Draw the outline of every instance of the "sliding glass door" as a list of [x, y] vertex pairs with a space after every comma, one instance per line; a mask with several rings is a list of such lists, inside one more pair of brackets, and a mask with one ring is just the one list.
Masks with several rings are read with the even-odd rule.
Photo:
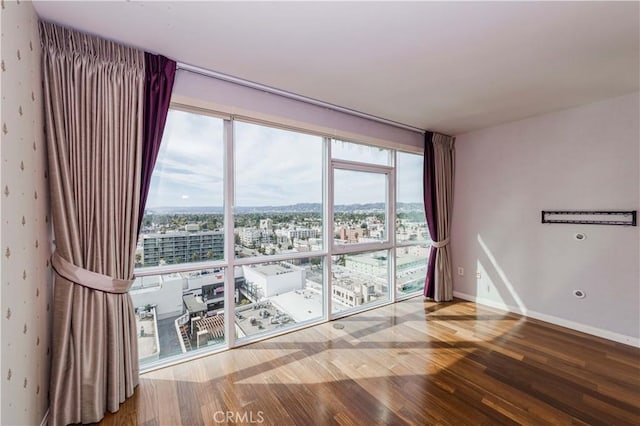
[[390, 218], [393, 201], [392, 193], [393, 167], [343, 160], [332, 160], [333, 216], [333, 232], [331, 260], [331, 296], [332, 314], [339, 314], [355, 312], [371, 306], [390, 301], [393, 295], [389, 285], [391, 268], [390, 255], [392, 246], [393, 222]]

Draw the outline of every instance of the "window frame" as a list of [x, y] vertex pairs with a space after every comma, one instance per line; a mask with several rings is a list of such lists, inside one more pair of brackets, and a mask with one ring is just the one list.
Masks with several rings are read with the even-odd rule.
[[[389, 151], [389, 165], [384, 165], [332, 158], [331, 151], [333, 140], [373, 147], [379, 147], [368, 143], [334, 138], [330, 135], [310, 131], [279, 123], [231, 115], [180, 103], [171, 103], [170, 109], [219, 118], [223, 120], [224, 159], [223, 166], [223, 207], [224, 259], [134, 268], [135, 277], [149, 276], [216, 268], [225, 268], [224, 297], [225, 333], [224, 344], [192, 350], [186, 353], [140, 365], [141, 373], [162, 368], [291, 332], [417, 296], [422, 293], [399, 294], [396, 284], [396, 247], [419, 245], [414, 242], [396, 242], [397, 153], [404, 152], [420, 155], [419, 153], [392, 147], [380, 147]], [[314, 251], [269, 255], [241, 258], [235, 257], [235, 143], [235, 121], [276, 128], [323, 138], [322, 173], [322, 231], [323, 249]], [[235, 321], [226, 320], [235, 318], [235, 268], [248, 265], [316, 257], [322, 259], [323, 287], [323, 314], [321, 318], [305, 321], [283, 329], [235, 338]], [[386, 179], [385, 241], [358, 243], [340, 245], [335, 244], [333, 232], [334, 218], [334, 189], [335, 170], [340, 170], [384, 174]], [[334, 313], [332, 309], [332, 285], [331, 280], [333, 256], [357, 254], [384, 250], [388, 251], [387, 266], [388, 298], [361, 306], [357, 306]]]
[[357, 252], [387, 249], [391, 248], [395, 241], [395, 226], [391, 218], [391, 212], [395, 212], [394, 193], [395, 171], [393, 166], [382, 166], [335, 159], [331, 161], [331, 186], [332, 190], [330, 196], [332, 201], [331, 205], [332, 209], [330, 218], [331, 223], [335, 224], [335, 171], [338, 170], [369, 173], [383, 175], [386, 177], [385, 200], [385, 227], [386, 239], [379, 242], [356, 243], [341, 245], [335, 244], [335, 240], [332, 235], [331, 242], [331, 252], [336, 255]]
[[[278, 130], [282, 130], [322, 138], [322, 150], [323, 154], [322, 165], [321, 188], [322, 203], [321, 212], [322, 230], [321, 235], [323, 242], [323, 246], [321, 250], [312, 250], [308, 252], [284, 254], [266, 255], [256, 256], [241, 258], [235, 256], [235, 250], [233, 253], [234, 263], [238, 265], [242, 265], [254, 263], [264, 263], [256, 260], [264, 260], [264, 262], [282, 260], [281, 256], [288, 256], [288, 258], [301, 258], [321, 256], [327, 254], [327, 242], [324, 238], [325, 229], [328, 228], [324, 208], [324, 197], [326, 184], [326, 180], [324, 174], [326, 167], [324, 153], [328, 138], [311, 132], [258, 120], [254, 120], [244, 117], [238, 118], [232, 116], [230, 120], [231, 136], [228, 141], [225, 138], [225, 143], [229, 143], [232, 151], [233, 169], [228, 176], [225, 172], [225, 179], [230, 180], [232, 199], [231, 219], [232, 221], [232, 236], [235, 232], [235, 209], [236, 205], [235, 198], [236, 190], [235, 173], [236, 159], [235, 152], [236, 138], [235, 140], [236, 126], [236, 122], [245, 123], [257, 126], [267, 127]], [[232, 179], [228, 179], [230, 175]], [[229, 259], [224, 260], [229, 262]]]

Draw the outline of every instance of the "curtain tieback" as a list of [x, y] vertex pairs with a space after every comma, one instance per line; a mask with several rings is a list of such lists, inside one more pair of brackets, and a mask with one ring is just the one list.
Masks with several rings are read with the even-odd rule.
[[118, 279], [102, 274], [90, 271], [86, 269], [77, 266], [60, 256], [56, 250], [52, 257], [52, 265], [55, 272], [60, 276], [76, 284], [99, 291], [119, 294], [127, 292], [135, 280], [126, 280]]
[[442, 248], [448, 244], [449, 244], [450, 239], [448, 238], [438, 242], [434, 241], [432, 241], [431, 245], [436, 248], [438, 249]]

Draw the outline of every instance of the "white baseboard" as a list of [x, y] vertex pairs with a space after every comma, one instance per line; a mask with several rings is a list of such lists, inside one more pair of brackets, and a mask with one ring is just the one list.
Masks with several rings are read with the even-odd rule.
[[47, 409], [42, 420], [40, 424], [40, 426], [47, 426], [48, 422], [48, 419], [50, 410], [48, 407]]
[[497, 301], [468, 294], [455, 291], [453, 293], [454, 297], [473, 302], [490, 307], [519, 314], [525, 316], [571, 329], [613, 341], [624, 344], [640, 348], [640, 338], [625, 335], [613, 332], [588, 325], [572, 321], [558, 317], [529, 310], [524, 311], [518, 307], [505, 304]]

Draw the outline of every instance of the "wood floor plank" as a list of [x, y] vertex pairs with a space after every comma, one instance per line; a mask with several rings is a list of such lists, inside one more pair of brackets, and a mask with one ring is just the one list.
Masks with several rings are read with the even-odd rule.
[[142, 375], [135, 395], [123, 404], [117, 413], [107, 415], [101, 425], [209, 425], [222, 424], [315, 425], [536, 424], [599, 424], [640, 425], [640, 349], [463, 301], [439, 304], [414, 298], [405, 301]]

